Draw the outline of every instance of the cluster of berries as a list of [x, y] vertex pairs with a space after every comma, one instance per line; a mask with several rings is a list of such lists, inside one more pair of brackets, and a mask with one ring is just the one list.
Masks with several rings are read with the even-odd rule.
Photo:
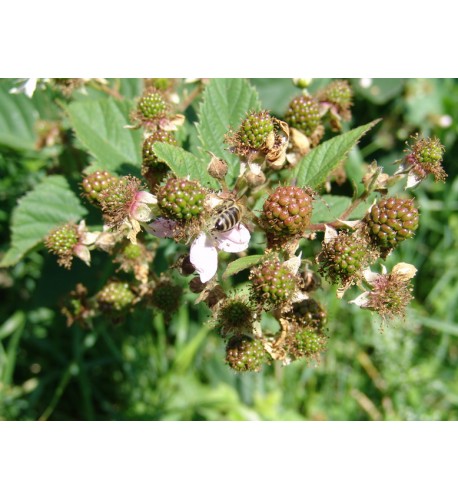
[[[211, 310], [214, 328], [226, 342], [226, 363], [236, 371], [259, 371], [263, 365], [279, 360], [286, 364], [300, 358], [313, 359], [325, 350], [328, 342], [325, 309], [312, 295], [320, 286], [320, 276], [341, 287], [338, 292], [340, 298], [351, 285], [368, 286], [367, 291], [354, 303], [377, 312], [385, 318], [403, 314], [407, 303], [412, 298], [410, 280], [414, 273], [407, 266], [376, 276], [369, 268], [380, 259], [384, 259], [403, 241], [413, 237], [419, 222], [419, 213], [412, 198], [386, 195], [376, 200], [359, 221], [312, 222], [312, 213], [318, 194], [307, 186], [282, 185], [280, 168], [293, 168], [298, 159], [321, 141], [327, 122], [334, 131], [341, 130], [341, 122], [351, 119], [352, 92], [348, 82], [339, 79], [312, 95], [306, 90], [291, 101], [282, 121], [265, 111], [255, 111], [247, 114], [236, 131], [230, 131], [224, 140], [240, 159], [240, 172], [233, 191], [228, 190], [225, 183], [227, 164], [213, 155], [207, 172], [221, 183], [221, 192], [212, 191], [194, 179], [174, 177], [171, 169], [155, 155], [154, 146], [157, 142], [178, 145], [173, 131], [178, 119], [171, 111], [169, 86], [150, 88], [139, 100], [134, 117], [144, 128], [142, 174], [149, 187], [133, 176], [118, 177], [103, 170], [86, 175], [82, 183], [84, 197], [101, 208], [107, 228], [96, 237], [92, 244], [111, 253], [123, 271], [133, 272], [138, 284], [111, 280], [94, 298], [98, 309], [118, 317], [141, 301], [163, 312], [168, 320], [179, 306], [183, 287], [172, 281], [172, 273], [151, 279], [150, 265], [154, 255], [136, 237], [141, 230], [160, 238], [172, 238], [179, 243], [190, 244], [190, 253], [177, 264], [183, 279], [189, 278], [189, 287]], [[265, 235], [265, 252], [250, 269], [248, 287], [229, 296], [218, 282], [218, 252], [223, 251], [246, 255], [251, 235], [257, 229]], [[396, 174], [407, 175], [412, 185], [431, 173], [439, 180], [446, 178], [441, 166], [443, 147], [438, 141], [416, 138]], [[91, 244], [80, 225], [68, 224], [51, 232], [45, 243], [64, 266], [69, 267], [73, 256], [88, 252]], [[309, 263], [296, 254], [303, 239], [315, 239], [318, 231], [325, 232], [321, 250], [316, 257], [317, 273], [309, 270]], [[72, 318], [87, 318], [90, 301], [85, 294], [74, 294]], [[278, 331], [262, 331], [261, 318], [266, 314], [274, 318], [279, 326]], [[265, 201], [259, 198], [267, 191]], [[245, 202], [238, 201], [243, 193]]]

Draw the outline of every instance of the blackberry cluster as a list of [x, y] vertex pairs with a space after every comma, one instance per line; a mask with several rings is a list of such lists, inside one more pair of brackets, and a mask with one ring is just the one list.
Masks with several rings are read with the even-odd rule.
[[251, 331], [254, 318], [254, 310], [250, 303], [242, 299], [236, 298], [224, 300], [219, 308], [216, 317], [216, 330], [224, 337], [229, 334], [242, 333]]
[[292, 323], [302, 329], [312, 329], [316, 331], [322, 331], [326, 323], [327, 316], [325, 311], [317, 301], [311, 298], [310, 298], [294, 303], [291, 310], [284, 316]]
[[162, 279], [155, 287], [152, 293], [151, 301], [154, 306], [165, 314], [168, 319], [178, 308], [179, 308], [183, 293], [182, 287], [173, 283], [170, 279]]
[[285, 121], [292, 127], [302, 132], [307, 136], [311, 136], [316, 130], [321, 123], [321, 116], [319, 106], [319, 102], [311, 96], [301, 95], [294, 98], [290, 103], [285, 115]]
[[265, 144], [270, 133], [272, 133], [274, 129], [273, 121], [269, 113], [265, 111], [250, 113], [242, 123], [238, 131], [238, 137], [241, 143], [249, 148], [257, 150], [262, 149]]
[[58, 264], [68, 269], [71, 267], [72, 260], [75, 247], [78, 245], [80, 237], [76, 224], [72, 223], [68, 223], [51, 231], [45, 239], [45, 244], [49, 251], [58, 256]]
[[327, 337], [324, 335], [312, 329], [307, 329], [303, 330], [298, 330], [291, 335], [288, 340], [288, 352], [295, 358], [312, 357], [325, 350], [327, 343]]
[[148, 120], [158, 118], [165, 116], [167, 108], [167, 105], [160, 92], [153, 91], [140, 98], [137, 108], [139, 112], [143, 118]]
[[369, 235], [373, 243], [383, 251], [390, 250], [397, 246], [400, 242], [413, 237], [419, 221], [419, 215], [418, 211], [414, 205], [413, 199], [403, 199], [395, 197], [382, 199], [370, 209], [364, 220], [367, 225]]
[[323, 242], [322, 250], [317, 257], [317, 261], [320, 265], [319, 272], [333, 283], [341, 282], [343, 285], [356, 281], [360, 278], [362, 270], [367, 266], [372, 256], [369, 250], [367, 241], [355, 233], [351, 233], [346, 231], [342, 231], [334, 238], [327, 242]]
[[113, 311], [120, 312], [128, 308], [133, 303], [135, 296], [129, 287], [128, 283], [120, 282], [111, 282], [104, 287], [96, 296], [100, 309], [107, 312]]
[[303, 189], [295, 186], [280, 186], [268, 197], [264, 204], [261, 219], [262, 226], [268, 231], [280, 235], [297, 235], [303, 233], [309, 224], [312, 212], [312, 196]]
[[87, 175], [86, 175], [81, 184], [84, 194], [89, 201], [94, 202], [98, 202], [100, 194], [103, 190], [107, 188], [111, 181], [117, 177], [107, 171], [96, 171], [92, 173]]
[[269, 360], [269, 357], [260, 340], [241, 335], [231, 337], [226, 347], [226, 361], [229, 366], [236, 371], [242, 372], [249, 371], [260, 371], [263, 364]]
[[296, 277], [279, 261], [274, 259], [266, 262], [254, 268], [250, 274], [252, 295], [255, 301], [262, 303], [266, 309], [285, 304], [289, 302], [293, 296], [297, 285]]
[[170, 170], [168, 166], [164, 163], [159, 161], [152, 147], [158, 142], [161, 142], [173, 145], [178, 145], [175, 137], [171, 132], [157, 129], [144, 140], [142, 151], [142, 168], [141, 173], [145, 178], [151, 190], [152, 190], [160, 183]]
[[203, 203], [205, 198], [206, 192], [197, 181], [192, 181], [181, 179], [170, 178], [165, 185], [159, 188], [157, 194], [158, 205], [165, 216], [172, 219], [180, 221], [186, 221], [200, 216], [204, 209]]
[[343, 80], [337, 80], [332, 82], [324, 88], [320, 94], [321, 99], [330, 103], [336, 106], [340, 112], [347, 110], [351, 107], [352, 103], [353, 93], [351, 88], [347, 81]]
[[154, 152], [153, 147], [157, 142], [161, 142], [173, 145], [178, 145], [175, 137], [170, 131], [166, 131], [159, 129], [156, 130], [144, 140], [142, 150], [143, 166], [147, 168], [154, 168], [160, 165], [165, 165], [159, 162], [155, 153]]

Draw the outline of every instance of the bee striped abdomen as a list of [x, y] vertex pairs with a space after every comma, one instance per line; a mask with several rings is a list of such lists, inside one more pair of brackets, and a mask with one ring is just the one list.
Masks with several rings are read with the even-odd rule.
[[214, 226], [214, 231], [225, 232], [231, 230], [238, 223], [241, 221], [242, 215], [240, 208], [235, 204], [230, 205], [232, 206], [226, 207], [222, 207], [220, 213], [216, 216]]

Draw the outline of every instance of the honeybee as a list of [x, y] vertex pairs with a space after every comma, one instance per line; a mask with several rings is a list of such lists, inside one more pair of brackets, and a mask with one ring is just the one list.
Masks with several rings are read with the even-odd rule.
[[211, 231], [220, 232], [226, 232], [234, 228], [237, 224], [241, 222], [243, 215], [243, 210], [242, 206], [238, 204], [236, 200], [228, 199], [215, 207], [213, 216], [211, 220]]

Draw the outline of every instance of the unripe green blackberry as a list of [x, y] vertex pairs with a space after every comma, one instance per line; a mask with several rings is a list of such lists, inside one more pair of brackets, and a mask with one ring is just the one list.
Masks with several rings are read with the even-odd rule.
[[366, 298], [360, 306], [374, 311], [381, 315], [384, 320], [393, 319], [397, 316], [404, 317], [407, 306], [413, 298], [412, 292], [413, 288], [409, 279], [402, 275], [396, 273], [394, 268], [392, 273], [379, 275], [371, 281], [370, 285], [372, 290], [366, 294]]
[[100, 308], [105, 311], [114, 311], [119, 312], [124, 310], [133, 303], [135, 296], [127, 283], [119, 282], [111, 282], [104, 287], [96, 296]]
[[290, 103], [285, 115], [285, 121], [292, 127], [302, 132], [307, 136], [311, 136], [313, 133], [321, 123], [321, 118], [319, 104], [317, 100], [310, 96], [305, 95], [301, 95], [294, 98]]
[[445, 181], [447, 175], [442, 166], [443, 156], [445, 149], [438, 138], [420, 138], [418, 134], [412, 137], [414, 141], [412, 145], [404, 152], [408, 153], [404, 160], [404, 168], [411, 171], [415, 178], [419, 181], [423, 180], [429, 173], [433, 174], [436, 181]]
[[317, 301], [311, 298], [294, 303], [291, 311], [284, 315], [285, 318], [302, 328], [318, 331], [322, 331], [324, 326], [326, 323], [326, 313]]
[[321, 99], [330, 103], [336, 105], [339, 110], [351, 108], [353, 94], [352, 90], [349, 84], [346, 80], [336, 80], [327, 85], [321, 92], [320, 97]]
[[165, 91], [172, 87], [174, 83], [172, 79], [168, 78], [153, 78], [148, 80], [148, 83], [155, 88], [162, 91]]
[[49, 251], [57, 256], [59, 265], [69, 269], [73, 258], [75, 248], [79, 244], [80, 236], [77, 225], [73, 223], [67, 223], [51, 231], [45, 239], [44, 242]]
[[321, 266], [319, 270], [320, 274], [327, 277], [333, 283], [341, 282], [344, 284], [357, 281], [360, 276], [362, 271], [368, 264], [371, 259], [372, 255], [368, 247], [368, 242], [358, 234], [342, 231], [335, 237], [323, 242], [322, 250], [317, 257], [317, 261]]
[[256, 150], [262, 149], [265, 144], [270, 133], [272, 133], [274, 129], [274, 125], [271, 115], [266, 111], [252, 112], [244, 119], [238, 131], [238, 139], [243, 145]]
[[137, 195], [140, 191], [141, 187], [141, 181], [135, 177], [129, 176], [125, 176], [120, 178], [116, 177], [110, 180], [108, 184], [104, 190], [100, 192], [98, 200], [101, 206], [105, 221], [109, 224], [115, 226], [121, 225], [128, 217]]
[[239, 333], [246, 333], [251, 331], [254, 319], [254, 311], [252, 306], [247, 301], [242, 298], [233, 297], [233, 298], [227, 299], [222, 303], [217, 312], [215, 329], [224, 337], [228, 334]]
[[268, 197], [264, 204], [261, 221], [266, 230], [281, 235], [295, 235], [303, 233], [309, 224], [312, 211], [312, 196], [303, 189], [295, 186], [280, 186]]
[[182, 299], [183, 291], [181, 286], [174, 284], [170, 279], [163, 279], [158, 282], [153, 291], [151, 300], [153, 305], [158, 309], [164, 312], [167, 317], [174, 313], [178, 308]]
[[393, 197], [382, 199], [371, 207], [364, 220], [367, 225], [369, 235], [375, 245], [383, 249], [393, 249], [399, 242], [413, 237], [419, 221], [419, 215], [418, 211], [414, 205], [413, 199], [404, 199]]
[[177, 141], [173, 134], [169, 131], [160, 129], [156, 130], [144, 140], [142, 149], [143, 167], [149, 167], [153, 168], [159, 165], [164, 165], [163, 163], [159, 163], [156, 155], [154, 152], [153, 147], [157, 142], [161, 142], [173, 145], [177, 145]]
[[418, 152], [418, 159], [420, 162], [425, 164], [442, 162], [443, 157], [444, 147], [438, 139], [426, 139], [422, 145], [423, 146]]
[[143, 248], [140, 245], [136, 244], [128, 243], [122, 250], [122, 255], [124, 259], [131, 260], [135, 260], [141, 257], [143, 252]]
[[197, 181], [192, 181], [184, 179], [180, 179], [170, 178], [165, 185], [160, 187], [157, 194], [158, 205], [166, 217], [176, 220], [189, 220], [198, 217], [204, 210], [203, 202], [205, 198], [205, 191]]
[[153, 190], [159, 185], [170, 170], [168, 166], [164, 163], [159, 161], [152, 147], [158, 142], [162, 142], [173, 145], [177, 145], [177, 141], [172, 133], [161, 129], [157, 129], [144, 140], [142, 151], [142, 166], [141, 173], [145, 178], [150, 189]]
[[[102, 206], [102, 210], [104, 208], [114, 211], [121, 209], [131, 202], [134, 192], [130, 187], [129, 182], [129, 177], [114, 177], [109, 181], [104, 189], [99, 195], [99, 200]], [[136, 186], [138, 190], [140, 187], [140, 181], [136, 178]]]
[[228, 342], [226, 349], [226, 361], [229, 366], [236, 371], [240, 372], [251, 371], [255, 372], [260, 371], [262, 364], [269, 360], [268, 356], [260, 340], [251, 338], [246, 336], [233, 336]]
[[262, 302], [266, 308], [273, 307], [288, 303], [291, 299], [296, 289], [297, 279], [288, 269], [277, 260], [270, 260], [252, 269], [250, 276], [251, 282], [251, 291], [254, 300]]
[[327, 336], [312, 330], [307, 329], [303, 330], [300, 330], [291, 334], [291, 336], [288, 340], [288, 351], [296, 358], [311, 357], [326, 349], [327, 340]]
[[167, 105], [160, 92], [153, 91], [140, 98], [138, 103], [137, 108], [139, 112], [144, 119], [150, 119], [159, 118], [165, 116], [167, 108]]
[[95, 171], [85, 177], [81, 183], [81, 185], [84, 191], [84, 194], [89, 201], [99, 201], [99, 196], [102, 191], [106, 188], [113, 179], [116, 179], [116, 176], [107, 171]]

